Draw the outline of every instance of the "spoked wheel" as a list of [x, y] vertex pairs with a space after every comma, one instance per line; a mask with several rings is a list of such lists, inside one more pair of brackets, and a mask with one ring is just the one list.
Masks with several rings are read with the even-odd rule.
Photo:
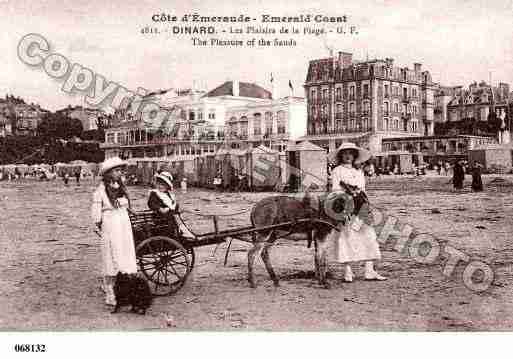
[[146, 239], [137, 246], [136, 250], [139, 267], [142, 273], [147, 279], [153, 294], [157, 296], [162, 296], [171, 294], [177, 292], [185, 283], [189, 274], [192, 269], [190, 255], [186, 249], [177, 241], [171, 238], [163, 236], [155, 236]]

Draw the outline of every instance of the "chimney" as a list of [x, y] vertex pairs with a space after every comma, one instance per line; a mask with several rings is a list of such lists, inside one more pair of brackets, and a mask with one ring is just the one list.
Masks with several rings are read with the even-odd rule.
[[420, 63], [414, 63], [414, 71], [416, 74], [421, 72], [421, 68], [422, 64]]
[[233, 96], [238, 97], [240, 93], [239, 90], [239, 81], [237, 80], [233, 80], [232, 82], [233, 90], [232, 88]]
[[388, 67], [393, 67], [394, 60], [391, 58], [386, 58], [385, 60]]
[[338, 60], [341, 67], [342, 68], [346, 68], [351, 66], [352, 64], [352, 53], [340, 52], [338, 54]]

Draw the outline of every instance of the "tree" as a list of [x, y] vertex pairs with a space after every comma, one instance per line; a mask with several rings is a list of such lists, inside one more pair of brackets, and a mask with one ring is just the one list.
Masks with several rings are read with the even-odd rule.
[[47, 139], [69, 139], [75, 137], [80, 137], [83, 131], [83, 127], [81, 121], [77, 119], [70, 118], [61, 113], [47, 113], [43, 118], [38, 127], [38, 134], [43, 137]]

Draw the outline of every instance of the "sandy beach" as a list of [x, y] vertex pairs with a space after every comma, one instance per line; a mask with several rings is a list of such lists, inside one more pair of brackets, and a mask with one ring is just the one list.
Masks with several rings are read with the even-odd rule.
[[[197, 248], [196, 265], [185, 287], [174, 295], [157, 298], [145, 317], [125, 312], [113, 315], [106, 310], [100, 288], [100, 255], [99, 238], [94, 234], [89, 211], [94, 184], [90, 181], [64, 186], [62, 181], [44, 182], [25, 180], [17, 182], [0, 182], [0, 238], [2, 245], [0, 256], [0, 306], [4, 309], [0, 315], [0, 330], [165, 330], [178, 331], [201, 330], [387, 330], [472, 331], [513, 329], [513, 300], [510, 294], [513, 264], [513, 179], [505, 176], [506, 182], [495, 182], [496, 176], [484, 176], [485, 191], [477, 194], [469, 191], [470, 179], [467, 175], [464, 192], [453, 192], [449, 177], [372, 179], [368, 187], [368, 194], [373, 205], [421, 233], [428, 233], [462, 251], [472, 259], [489, 263], [496, 276], [488, 291], [477, 293], [466, 288], [462, 279], [463, 266], [458, 266], [450, 278], [443, 275], [443, 263], [420, 264], [405, 254], [396, 252], [392, 242], [382, 245], [383, 258], [377, 269], [390, 279], [385, 282], [364, 282], [362, 266], [355, 266], [356, 281], [344, 284], [342, 266], [330, 261], [331, 289], [322, 289], [313, 278], [313, 249], [306, 248], [306, 243], [282, 240], [272, 249], [271, 257], [282, 286], [274, 288], [260, 259], [255, 267], [259, 288], [251, 290], [247, 281], [246, 251], [250, 245], [237, 241], [233, 242], [227, 266], [223, 266], [226, 244]], [[220, 193], [192, 188], [186, 194], [177, 192], [184, 218], [191, 229], [200, 233], [213, 230], [209, 214], [218, 214], [221, 229], [248, 225], [250, 206], [270, 193]], [[129, 187], [136, 209], [146, 209], [147, 188]]]

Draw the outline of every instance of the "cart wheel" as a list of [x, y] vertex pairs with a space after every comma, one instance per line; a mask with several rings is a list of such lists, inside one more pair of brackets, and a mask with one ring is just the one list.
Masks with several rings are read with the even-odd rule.
[[159, 296], [168, 295], [177, 292], [185, 283], [192, 268], [188, 253], [182, 245], [177, 241], [171, 238], [163, 236], [155, 236], [146, 239], [137, 246], [136, 250], [139, 267], [144, 276], [148, 279], [151, 290], [154, 295]]

